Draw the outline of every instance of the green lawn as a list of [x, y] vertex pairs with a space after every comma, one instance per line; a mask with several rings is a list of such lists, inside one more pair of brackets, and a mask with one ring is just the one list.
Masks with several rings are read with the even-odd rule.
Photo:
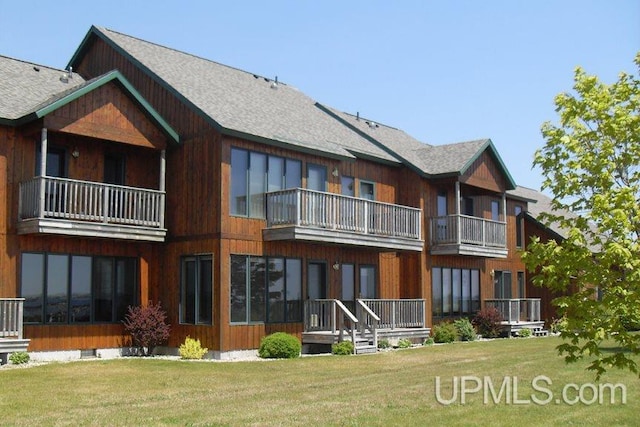
[[[585, 364], [566, 365], [554, 350], [561, 340], [553, 338], [512, 339], [433, 346], [358, 356], [324, 356], [278, 361], [220, 363], [149, 359], [98, 360], [48, 364], [24, 369], [0, 369], [0, 424], [5, 425], [277, 425], [503, 425], [507, 426], [546, 425], [638, 425], [640, 380], [627, 372], [613, 371], [605, 375], [600, 383], [625, 384], [627, 404], [621, 404], [621, 393], [617, 393], [616, 402], [611, 405], [608, 392], [604, 404], [564, 403], [561, 390], [568, 384], [583, 386], [583, 400], [590, 401], [593, 395], [594, 374], [584, 371]], [[450, 406], [437, 403], [435, 376], [442, 381], [441, 399], [452, 399], [454, 377], [478, 377], [487, 388], [489, 401], [484, 404], [484, 392], [468, 393], [463, 405], [460, 394]], [[517, 392], [503, 393], [495, 404], [487, 384], [493, 385], [496, 398], [506, 376], [510, 387], [517, 383]], [[548, 378], [539, 382], [537, 391], [532, 388], [533, 379], [542, 375]], [[571, 401], [578, 398], [578, 392], [571, 388], [566, 397]], [[521, 402], [535, 399], [551, 401], [545, 405]], [[467, 378], [467, 388], [475, 388], [474, 380]]]

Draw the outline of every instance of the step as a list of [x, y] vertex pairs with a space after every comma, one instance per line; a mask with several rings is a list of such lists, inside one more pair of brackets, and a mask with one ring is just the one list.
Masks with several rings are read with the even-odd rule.
[[355, 354], [369, 354], [376, 353], [377, 351], [377, 347], [373, 345], [363, 345], [355, 347]]
[[534, 336], [539, 337], [545, 337], [549, 335], [549, 334], [548, 330], [540, 329], [536, 329], [534, 332]]

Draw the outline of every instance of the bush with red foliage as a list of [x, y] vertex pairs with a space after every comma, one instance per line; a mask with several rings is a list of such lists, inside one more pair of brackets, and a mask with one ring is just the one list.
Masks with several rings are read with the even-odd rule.
[[162, 344], [168, 340], [170, 332], [170, 327], [166, 322], [166, 313], [161, 307], [160, 301], [156, 304], [150, 301], [147, 306], [129, 306], [124, 322], [125, 331], [131, 335], [133, 346], [138, 348], [139, 354], [144, 356], [148, 356], [152, 354], [155, 347]]
[[498, 309], [494, 307], [487, 307], [477, 312], [472, 322], [478, 332], [485, 338], [494, 338], [500, 336], [500, 324], [502, 320], [502, 316]]

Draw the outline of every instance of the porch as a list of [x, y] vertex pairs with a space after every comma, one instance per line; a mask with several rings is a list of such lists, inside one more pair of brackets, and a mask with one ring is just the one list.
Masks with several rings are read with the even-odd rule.
[[382, 250], [398, 250], [423, 251], [424, 242], [421, 238], [421, 209], [363, 199], [331, 193], [298, 188], [266, 193], [267, 219], [267, 227], [263, 231], [264, 240], [296, 240], [343, 244], [378, 248]]
[[396, 339], [404, 338], [426, 339], [430, 334], [430, 328], [425, 327], [425, 299], [356, 299], [355, 304], [355, 314], [338, 299], [318, 299], [305, 301], [304, 312], [304, 330], [302, 337], [302, 344], [325, 344], [329, 345], [346, 340], [354, 342], [354, 354], [369, 353], [376, 353], [379, 339]]
[[535, 336], [544, 336], [548, 335], [548, 331], [544, 330], [544, 321], [540, 319], [540, 314], [541, 298], [521, 298], [519, 299], [488, 299], [484, 301], [485, 308], [492, 307], [496, 308], [501, 314], [503, 321], [501, 322], [502, 330], [510, 336], [522, 329], [530, 329]]
[[0, 298], [0, 364], [6, 364], [10, 354], [15, 352], [27, 350], [30, 339], [23, 339], [23, 310], [24, 298]]
[[164, 241], [166, 234], [164, 227], [164, 214], [165, 192], [156, 190], [46, 176], [38, 176], [20, 184], [18, 234], [44, 233], [51, 234], [62, 234], [70, 236], [101, 237], [153, 241]]

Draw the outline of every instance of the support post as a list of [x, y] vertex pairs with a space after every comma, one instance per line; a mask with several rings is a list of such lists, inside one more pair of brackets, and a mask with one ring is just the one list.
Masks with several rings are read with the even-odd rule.
[[47, 166], [48, 138], [47, 128], [42, 128], [41, 134], [40, 159], [40, 174], [39, 197], [39, 202], [38, 206], [39, 218], [44, 218], [46, 193], [45, 191], [46, 179], [45, 181]]
[[457, 232], [457, 244], [460, 245], [461, 243], [461, 236], [462, 232], [461, 227], [461, 219], [460, 214], [461, 210], [460, 203], [461, 203], [460, 196], [460, 182], [456, 180], [455, 185], [455, 195], [456, 201], [455, 205], [456, 211], [456, 216], [457, 226], [456, 225]]
[[161, 193], [160, 197], [159, 212], [158, 218], [159, 220], [159, 228], [164, 229], [165, 210], [166, 190], [166, 150], [162, 150], [160, 154], [160, 176], [159, 189]]

